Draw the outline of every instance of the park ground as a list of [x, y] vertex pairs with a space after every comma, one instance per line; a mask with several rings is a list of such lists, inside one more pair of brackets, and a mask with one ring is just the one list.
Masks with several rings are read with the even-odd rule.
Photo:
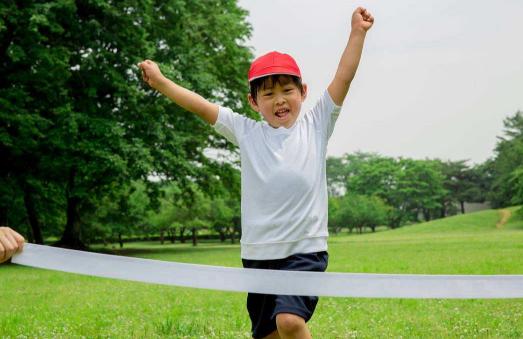
[[[56, 272], [9, 264], [0, 266], [0, 338], [24, 338], [28, 337], [61, 338], [87, 337], [92, 338], [156, 338], [250, 338], [250, 325], [245, 306], [246, 293], [238, 293], [174, 287], [114, 280]], [[339, 234], [329, 239], [329, 272], [397, 273], [424, 274], [523, 274], [523, 221], [514, 213], [516, 208], [500, 210], [490, 210], [447, 218], [397, 229], [359, 235]], [[331, 298], [322, 297], [309, 325], [314, 338], [439, 337], [492, 337], [515, 338], [523, 337], [523, 299], [465, 300], [443, 300]], [[239, 244], [201, 243], [195, 248], [189, 244], [160, 245], [152, 242], [129, 243], [117, 254], [162, 260], [240, 267]]]

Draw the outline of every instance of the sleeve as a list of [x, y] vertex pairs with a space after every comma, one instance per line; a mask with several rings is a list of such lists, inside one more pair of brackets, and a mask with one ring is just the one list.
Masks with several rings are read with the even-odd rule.
[[228, 108], [220, 106], [219, 108], [217, 121], [213, 126], [217, 133], [223, 136], [232, 143], [237, 146], [239, 146], [239, 142], [243, 135], [247, 132], [250, 127], [254, 127], [257, 122], [253, 120], [235, 112]]
[[315, 126], [323, 132], [327, 140], [329, 139], [333, 132], [336, 121], [339, 115], [342, 107], [335, 104], [327, 90], [323, 94], [314, 106], [309, 112], [309, 116], [310, 115]]

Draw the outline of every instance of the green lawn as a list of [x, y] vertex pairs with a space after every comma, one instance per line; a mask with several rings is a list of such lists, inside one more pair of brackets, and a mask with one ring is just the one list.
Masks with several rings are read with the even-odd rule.
[[[11, 265], [0, 265], [0, 337], [148, 337], [201, 338], [250, 338], [250, 324], [245, 308], [245, 294], [154, 285], [82, 276]], [[495, 226], [499, 218], [499, 211], [490, 210], [406, 227], [396, 230], [358, 235], [343, 234], [331, 237], [329, 244], [330, 262], [328, 271], [387, 273], [455, 274], [523, 274], [523, 222], [513, 217], [499, 230]], [[523, 337], [523, 299], [499, 300], [434, 300], [321, 298], [313, 319], [309, 323], [314, 338], [393, 337]], [[194, 249], [190, 244], [160, 245], [156, 243], [128, 243], [122, 254], [155, 259], [240, 267], [239, 245], [201, 243]]]

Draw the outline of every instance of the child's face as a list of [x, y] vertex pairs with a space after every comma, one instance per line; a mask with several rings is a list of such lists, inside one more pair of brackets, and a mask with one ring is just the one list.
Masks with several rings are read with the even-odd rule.
[[305, 100], [307, 91], [307, 86], [303, 83], [303, 94], [300, 90], [292, 81], [281, 85], [279, 81], [260, 88], [255, 101], [250, 94], [248, 98], [252, 108], [256, 111], [260, 112], [269, 125], [275, 128], [281, 127], [290, 128], [295, 122], [299, 115], [303, 101]]

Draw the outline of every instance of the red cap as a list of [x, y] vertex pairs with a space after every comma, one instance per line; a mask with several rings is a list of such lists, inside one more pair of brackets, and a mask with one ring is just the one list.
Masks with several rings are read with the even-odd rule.
[[254, 60], [251, 65], [248, 74], [248, 81], [250, 82], [257, 78], [275, 74], [283, 74], [296, 76], [301, 78], [301, 72], [295, 60], [290, 55], [272, 51]]

